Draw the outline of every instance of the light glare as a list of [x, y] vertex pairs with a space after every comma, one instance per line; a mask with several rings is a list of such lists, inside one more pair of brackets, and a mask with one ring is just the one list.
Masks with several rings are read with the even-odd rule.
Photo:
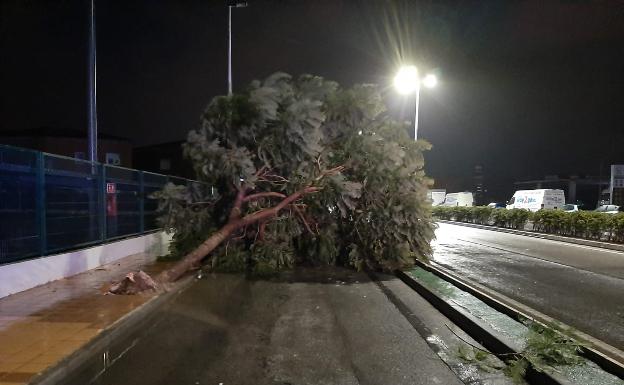
[[394, 85], [397, 91], [401, 94], [406, 95], [411, 93], [415, 91], [418, 86], [419, 81], [417, 68], [414, 66], [403, 66], [398, 72], [394, 79]]
[[428, 88], [432, 88], [436, 86], [438, 81], [436, 76], [432, 74], [427, 74], [423, 80], [423, 84]]

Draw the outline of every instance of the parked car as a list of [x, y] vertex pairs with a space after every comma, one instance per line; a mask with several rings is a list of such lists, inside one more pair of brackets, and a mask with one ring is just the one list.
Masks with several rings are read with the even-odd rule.
[[505, 203], [497, 202], [494, 202], [490, 203], [486, 206], [488, 207], [497, 209], [498, 208], [506, 208], [506, 207]]
[[562, 208], [563, 211], [568, 212], [576, 212], [580, 210], [579, 205], [577, 204], [565, 204]]
[[624, 211], [624, 208], [621, 207], [616, 205], [601, 205], [594, 211], [610, 214], [616, 214], [620, 212]]

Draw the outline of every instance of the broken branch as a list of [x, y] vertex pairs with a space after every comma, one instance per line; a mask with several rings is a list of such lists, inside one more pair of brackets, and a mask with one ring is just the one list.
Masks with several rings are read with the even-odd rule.
[[259, 193], [253, 194], [246, 196], [243, 200], [243, 202], [247, 202], [256, 200], [265, 197], [271, 197], [286, 198], [286, 195], [276, 192], [262, 192], [264, 193]]
[[305, 218], [303, 214], [299, 208], [296, 204], [292, 204], [291, 207], [293, 207], [294, 211], [298, 214], [304, 224], [304, 225], [308, 231], [311, 235], [316, 236], [316, 235], [312, 230], [309, 224]]

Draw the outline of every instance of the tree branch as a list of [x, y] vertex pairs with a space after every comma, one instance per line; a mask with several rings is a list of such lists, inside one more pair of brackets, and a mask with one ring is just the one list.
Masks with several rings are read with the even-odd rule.
[[258, 239], [262, 241], [263, 239], [264, 241], [264, 235], [267, 222], [268, 221], [261, 221], [259, 222], [258, 231]]
[[343, 171], [346, 168], [345, 165], [339, 165], [341, 166], [337, 166], [331, 169], [324, 170], [315, 180], [319, 180], [326, 176], [330, 175], [334, 175], [339, 173]]
[[272, 217], [277, 215], [281, 210], [293, 202], [299, 199], [303, 196], [307, 194], [312, 193], [319, 191], [318, 187], [309, 186], [290, 195], [283, 199], [280, 203], [275, 206], [271, 208], [263, 209], [247, 215], [240, 219], [241, 225], [245, 225], [253, 223], [260, 220], [264, 220]]
[[243, 232], [243, 234], [237, 237], [233, 237], [230, 239], [234, 240], [238, 240], [242, 239], [246, 236], [247, 230], [247, 226], [245, 226]]
[[239, 218], [242, 212], [241, 208], [244, 200], [247, 188], [243, 186], [241, 186], [238, 190], [234, 204], [229, 216], [229, 221]]
[[265, 172], [261, 175], [258, 178], [259, 181], [273, 183], [273, 184], [277, 184], [289, 182], [289, 180], [288, 179], [276, 174], [270, 174]]
[[276, 192], [262, 192], [264, 193], [259, 193], [253, 194], [246, 196], [243, 200], [243, 202], [247, 202], [259, 199], [265, 197], [273, 197], [286, 198], [286, 195]]
[[258, 177], [263, 174], [267, 171], [268, 171], [268, 167], [266, 166], [262, 166], [262, 167], [258, 169], [254, 175], [257, 177]]
[[293, 207], [294, 211], [298, 214], [305, 226], [308, 231], [311, 235], [316, 236], [316, 235], [312, 230], [310, 226], [305, 218], [303, 214], [297, 205], [293, 204], [290, 206]]

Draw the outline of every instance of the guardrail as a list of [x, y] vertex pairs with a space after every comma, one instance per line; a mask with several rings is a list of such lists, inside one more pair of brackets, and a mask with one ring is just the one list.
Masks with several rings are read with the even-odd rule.
[[168, 182], [176, 184], [206, 186], [200, 182], [181, 178], [98, 163], [4, 145], [0, 145], [0, 265], [102, 243], [107, 241], [154, 231], [159, 229], [156, 219], [157, 201], [150, 198], [150, 194], [161, 189]]

